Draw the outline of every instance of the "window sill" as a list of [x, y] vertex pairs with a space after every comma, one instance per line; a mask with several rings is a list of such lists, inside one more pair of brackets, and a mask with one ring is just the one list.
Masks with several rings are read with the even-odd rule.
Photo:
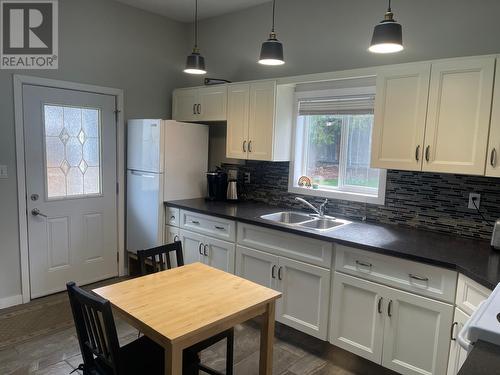
[[385, 201], [385, 188], [382, 193], [378, 196], [360, 193], [350, 192], [345, 191], [325, 190], [306, 188], [295, 186], [289, 186], [288, 192], [303, 195], [322, 197], [332, 199], [344, 200], [349, 201], [366, 203], [380, 205], [384, 205]]

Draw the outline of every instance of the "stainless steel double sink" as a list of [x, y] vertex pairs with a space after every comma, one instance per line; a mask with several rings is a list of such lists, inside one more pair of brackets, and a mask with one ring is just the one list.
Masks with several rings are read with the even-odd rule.
[[339, 219], [333, 217], [325, 216], [322, 217], [299, 212], [289, 211], [283, 211], [275, 213], [260, 216], [262, 219], [293, 227], [297, 227], [319, 231], [325, 231], [332, 230], [341, 226], [351, 223], [350, 221]]

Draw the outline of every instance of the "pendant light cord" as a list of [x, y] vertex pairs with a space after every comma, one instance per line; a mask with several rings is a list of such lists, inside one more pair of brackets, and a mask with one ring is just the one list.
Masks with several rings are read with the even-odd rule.
[[195, 36], [194, 47], [196, 49], [198, 48], [197, 44], [198, 40], [198, 0], [195, 0], [195, 19], [194, 32]]
[[272, 28], [271, 32], [274, 33], [275, 31], [275, 0], [273, 0], [272, 18]]
[[388, 0], [388, 12], [392, 12], [391, 5], [391, 0]]

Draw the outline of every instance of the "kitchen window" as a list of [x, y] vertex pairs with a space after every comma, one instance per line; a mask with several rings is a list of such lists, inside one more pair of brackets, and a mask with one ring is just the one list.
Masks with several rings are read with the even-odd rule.
[[296, 93], [297, 113], [295, 127], [294, 161], [290, 176], [289, 191], [294, 193], [338, 199], [379, 204], [384, 204], [386, 171], [370, 167], [371, 140], [374, 117], [373, 111], [375, 91], [374, 87], [357, 87]]

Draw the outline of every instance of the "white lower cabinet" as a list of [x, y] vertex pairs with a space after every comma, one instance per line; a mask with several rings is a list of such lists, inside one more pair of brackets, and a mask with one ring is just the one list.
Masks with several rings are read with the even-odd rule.
[[213, 267], [227, 272], [234, 273], [235, 248], [235, 244], [206, 236], [186, 230], [180, 230], [180, 239], [182, 243], [184, 259], [185, 264], [188, 264], [196, 262], [201, 262]]
[[458, 333], [463, 327], [467, 321], [471, 317], [455, 307], [454, 322], [452, 327], [451, 336], [451, 340], [448, 367], [447, 375], [457, 375], [459, 371], [466, 359], [468, 354], [466, 350], [461, 347], [456, 339]]
[[174, 226], [168, 225], [166, 225], [165, 228], [165, 243], [171, 243], [176, 241], [180, 241], [180, 239], [179, 232], [180, 232], [179, 228]]
[[334, 276], [330, 341], [333, 344], [377, 363], [381, 363], [385, 316], [381, 313], [383, 299], [382, 295], [384, 287], [378, 284], [336, 272]]
[[330, 279], [330, 270], [294, 260], [241, 246], [237, 246], [236, 253], [236, 274], [259, 284], [283, 292], [283, 297], [277, 301], [276, 317], [278, 321], [315, 337], [325, 340], [327, 335]]
[[447, 367], [449, 344], [449, 335], [453, 312], [452, 305], [357, 278], [336, 272], [334, 278], [333, 300], [332, 301], [333, 311], [331, 319], [332, 327], [330, 338], [331, 343], [364, 357], [402, 374], [415, 375], [429, 374], [444, 375]]

